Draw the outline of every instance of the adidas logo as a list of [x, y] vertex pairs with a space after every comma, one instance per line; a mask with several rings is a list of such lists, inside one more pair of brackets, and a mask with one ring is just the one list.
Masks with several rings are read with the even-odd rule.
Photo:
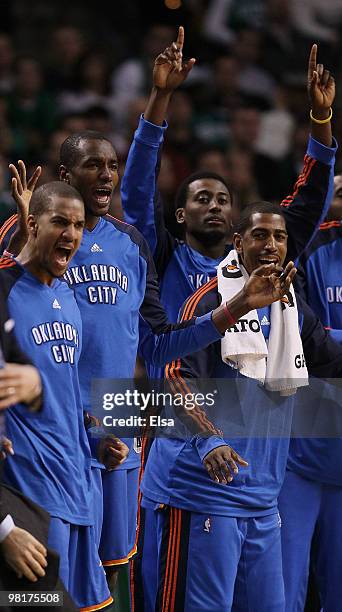
[[96, 243], [95, 242], [91, 248], [91, 252], [103, 252], [103, 251], [100, 246]]
[[52, 306], [55, 309], [61, 309], [61, 307], [57, 299], [55, 299]]
[[270, 323], [266, 316], [267, 315], [264, 315], [260, 323], [262, 324], [260, 325], [270, 325]]

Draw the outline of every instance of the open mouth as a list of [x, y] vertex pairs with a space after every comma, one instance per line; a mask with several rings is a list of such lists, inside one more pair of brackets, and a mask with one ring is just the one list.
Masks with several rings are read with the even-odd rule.
[[272, 264], [277, 265], [279, 264], [279, 259], [274, 257], [260, 257], [259, 260], [260, 265], [268, 265]]
[[94, 195], [97, 202], [102, 206], [109, 205], [111, 200], [112, 192], [112, 190], [108, 188], [99, 188], [94, 191]]
[[57, 247], [55, 250], [57, 264], [63, 267], [65, 267], [68, 263], [72, 255], [72, 249], [68, 247]]

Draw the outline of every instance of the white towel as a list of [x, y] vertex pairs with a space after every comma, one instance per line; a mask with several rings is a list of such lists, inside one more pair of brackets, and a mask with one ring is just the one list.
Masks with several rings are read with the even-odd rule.
[[[269, 390], [278, 391], [283, 395], [290, 395], [296, 392], [297, 387], [308, 385], [308, 374], [303, 355], [303, 348], [299, 329], [297, 305], [294, 291], [291, 285], [289, 292], [290, 299], [286, 298], [271, 305], [271, 325], [268, 346], [262, 333], [257, 311], [252, 310], [227, 331], [221, 342], [221, 352], [223, 361], [229, 365], [237, 369], [245, 376], [261, 381]], [[248, 274], [244, 267], [240, 264], [237, 252], [233, 249], [218, 267], [218, 289], [223, 301], [227, 301], [239, 292], [245, 284], [248, 278]]]

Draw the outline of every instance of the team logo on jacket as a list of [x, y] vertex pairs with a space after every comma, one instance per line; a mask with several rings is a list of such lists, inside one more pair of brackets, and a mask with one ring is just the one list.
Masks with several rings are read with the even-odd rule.
[[[129, 288], [129, 280], [127, 275], [119, 268], [113, 265], [102, 264], [98, 263], [94, 263], [89, 265], [73, 266], [66, 271], [63, 277], [70, 287], [74, 288], [75, 286], [85, 284], [86, 286], [86, 291], [89, 303], [94, 304], [107, 304], [116, 305], [117, 299], [118, 291], [122, 290], [126, 294]], [[96, 246], [101, 249], [95, 242], [92, 248]]]
[[211, 529], [211, 521], [209, 516], [205, 521], [204, 524], [204, 531], [208, 533], [210, 533]]
[[52, 356], [55, 362], [59, 364], [64, 363], [69, 363], [74, 366], [76, 362], [76, 351], [80, 346], [78, 330], [70, 323], [68, 323], [61, 321], [51, 321], [39, 324], [31, 328], [31, 332], [35, 345], [40, 346], [50, 344]]
[[329, 303], [342, 303], [342, 286], [328, 286], [326, 289], [327, 299]]
[[196, 290], [202, 286], [206, 283], [212, 278], [210, 275], [202, 273], [198, 273], [194, 274], [189, 274], [189, 279], [194, 289]]

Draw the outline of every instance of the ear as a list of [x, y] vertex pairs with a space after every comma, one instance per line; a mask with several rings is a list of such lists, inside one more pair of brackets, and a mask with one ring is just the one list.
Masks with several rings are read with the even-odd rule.
[[242, 236], [238, 233], [234, 233], [233, 237], [233, 241], [234, 247], [237, 252], [237, 253], [241, 255], [243, 252], [243, 241]]
[[27, 220], [27, 224], [28, 230], [30, 235], [36, 237], [37, 235], [38, 230], [38, 226], [37, 222], [35, 218], [32, 214], [29, 214]]
[[70, 176], [69, 172], [66, 167], [67, 166], [61, 165], [60, 164], [59, 171], [59, 178], [60, 180], [68, 183], [69, 185], [70, 183]]
[[175, 212], [176, 219], [178, 224], [184, 224], [185, 222], [185, 209], [183, 208], [178, 208]]

